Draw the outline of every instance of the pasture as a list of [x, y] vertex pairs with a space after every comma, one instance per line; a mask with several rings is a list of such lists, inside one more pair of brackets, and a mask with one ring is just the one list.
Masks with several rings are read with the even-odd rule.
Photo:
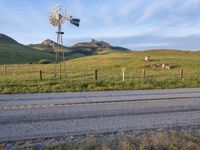
[[[188, 51], [166, 50], [152, 50], [148, 51], [136, 52], [137, 51], [129, 52], [117, 52], [106, 54], [83, 57], [67, 61], [66, 62], [67, 77], [63, 78], [63, 73], [61, 81], [58, 76], [54, 79], [55, 64], [27, 64], [5, 65], [0, 65], [0, 93], [26, 93], [49, 92], [83, 91], [119, 90], [128, 90], [168, 88], [185, 88], [200, 87], [200, 51]], [[167, 64], [171, 66], [171, 69], [156, 68], [156, 66], [161, 64]], [[125, 68], [125, 82], [122, 81], [122, 68]], [[153, 59], [150, 61], [144, 61], [145, 56], [149, 56]], [[98, 81], [95, 80], [95, 70], [98, 70]], [[40, 69], [42, 72], [42, 80], [40, 80]], [[180, 75], [183, 68], [182, 76]], [[145, 77], [144, 74], [144, 68], [145, 70]]]

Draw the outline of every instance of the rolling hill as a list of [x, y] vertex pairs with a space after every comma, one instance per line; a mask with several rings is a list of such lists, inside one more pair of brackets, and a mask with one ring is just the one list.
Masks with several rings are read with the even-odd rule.
[[[116, 47], [109, 44], [109, 43], [102, 41], [98, 41], [93, 39], [89, 42], [83, 42], [74, 44], [73, 46], [69, 47], [64, 46], [64, 49], [66, 53], [71, 54], [79, 54], [88, 55], [101, 54], [111, 52], [109, 53], [119, 51], [125, 52], [129, 51], [128, 49], [120, 47]], [[48, 52], [54, 52], [56, 48], [58, 45], [57, 43], [49, 39], [46, 40], [39, 44], [34, 44], [28, 45], [31, 47], [35, 49], [36, 49]]]
[[11, 38], [6, 35], [0, 33], [0, 44], [20, 44], [18, 42]]
[[[57, 43], [49, 39], [46, 40], [38, 44], [23, 45], [19, 43], [15, 40], [6, 35], [2, 34], [0, 34], [0, 55], [1, 59], [0, 60], [0, 64], [14, 64], [31, 63], [35, 63], [39, 60], [42, 59], [46, 59], [53, 62], [55, 58], [55, 54], [56, 46], [58, 46]], [[112, 46], [112, 45], [103, 41], [91, 40], [90, 42], [86, 42], [78, 43], [72, 46], [73, 47], [68, 47], [64, 46], [65, 55], [67, 60], [92, 55], [98, 55], [107, 54], [115, 52], [128, 52], [129, 50], [125, 48]]]
[[12, 64], [19, 63], [17, 64], [28, 63], [32, 63], [36, 62], [41, 59], [47, 59], [51, 61], [55, 60], [54, 59], [54, 55], [49, 53], [43, 52], [45, 51], [40, 51], [32, 48], [28, 46], [23, 45], [19, 43], [13, 39], [3, 34], [0, 34], [0, 64]]

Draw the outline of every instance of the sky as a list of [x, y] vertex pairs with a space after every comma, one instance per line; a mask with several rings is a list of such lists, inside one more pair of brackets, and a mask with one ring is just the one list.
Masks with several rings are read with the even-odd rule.
[[0, 32], [13, 38], [23, 44], [32, 44], [41, 43], [43, 40], [48, 39], [56, 40], [56, 32], [57, 28], [52, 26], [49, 21], [49, 17], [51, 8], [58, 3], [65, 5], [68, 14], [81, 19], [80, 28], [74, 26], [68, 22], [65, 23], [62, 28], [65, 33], [64, 37], [64, 44], [67, 46], [71, 46], [77, 42], [90, 41], [91, 39], [102, 40], [106, 41], [113, 45], [125, 47], [134, 50], [159, 49], [167, 49], [200, 50], [200, 0], [20, 0], [16, 1], [12, 0], [0, 0]]

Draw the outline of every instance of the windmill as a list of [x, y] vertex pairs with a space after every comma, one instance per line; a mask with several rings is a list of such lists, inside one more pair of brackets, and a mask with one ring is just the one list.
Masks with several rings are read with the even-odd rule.
[[50, 13], [49, 20], [52, 25], [56, 27], [58, 27], [57, 36], [56, 54], [55, 63], [55, 72], [54, 76], [56, 79], [57, 73], [57, 65], [59, 62], [59, 66], [60, 80], [62, 77], [62, 65], [63, 63], [64, 71], [64, 75], [66, 78], [66, 70], [65, 59], [65, 55], [63, 45], [63, 40], [62, 35], [65, 33], [62, 30], [62, 25], [67, 21], [68, 21], [72, 24], [78, 27], [79, 27], [80, 19], [78, 19], [68, 15], [66, 10], [64, 6], [61, 4], [57, 4], [52, 8]]

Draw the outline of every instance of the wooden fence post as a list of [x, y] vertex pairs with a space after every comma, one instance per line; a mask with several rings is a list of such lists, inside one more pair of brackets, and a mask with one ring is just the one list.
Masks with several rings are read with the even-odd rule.
[[142, 79], [144, 80], [146, 76], [146, 70], [144, 68], [142, 71]]
[[126, 68], [124, 67], [120, 70], [122, 70], [122, 80], [124, 83], [125, 79], [125, 72]]
[[96, 68], [95, 73], [95, 81], [99, 80], [98, 79], [98, 70]]
[[6, 76], [7, 72], [7, 67], [8, 66], [4, 65], [4, 76]]
[[42, 71], [40, 69], [39, 75], [40, 73], [40, 79], [42, 82], [43, 78], [42, 75]]
[[180, 79], [184, 78], [183, 77], [183, 67], [180, 71]]

